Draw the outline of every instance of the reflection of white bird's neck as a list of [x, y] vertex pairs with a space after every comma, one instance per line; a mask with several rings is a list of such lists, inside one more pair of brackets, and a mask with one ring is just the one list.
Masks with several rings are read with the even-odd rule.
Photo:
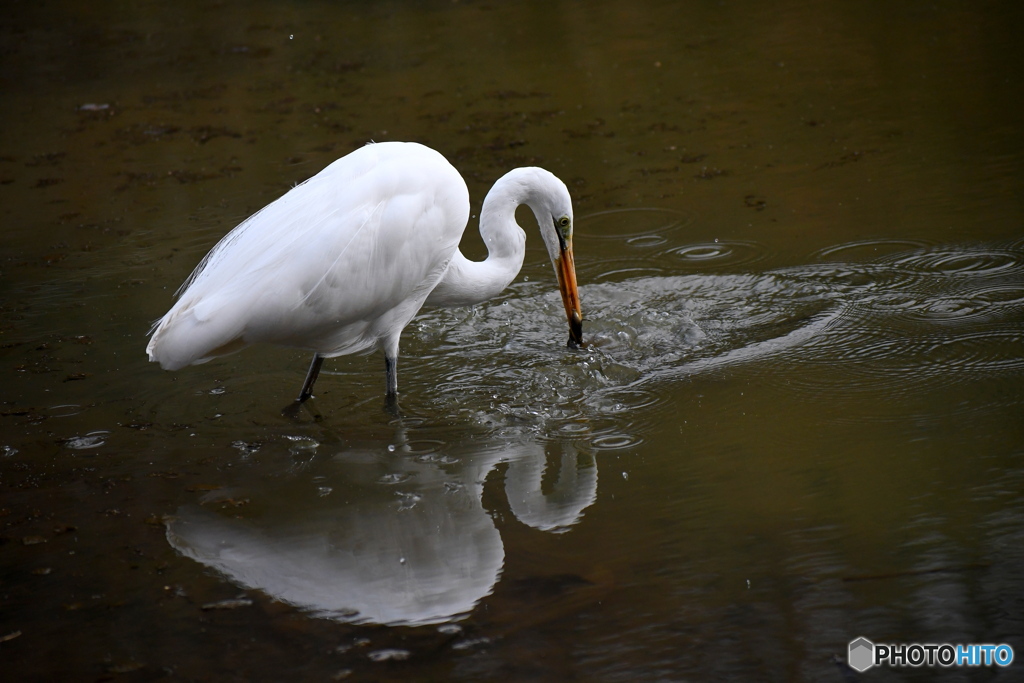
[[546, 242], [550, 239], [543, 233], [546, 222], [550, 222], [550, 211], [547, 221], [543, 219], [549, 182], [555, 177], [546, 171], [536, 168], [519, 168], [508, 173], [498, 180], [486, 196], [481, 211], [479, 232], [488, 250], [487, 259], [479, 262], [469, 260], [457, 249], [445, 274], [425, 302], [429, 305], [452, 307], [474, 305], [488, 300], [500, 294], [517, 276], [524, 262], [526, 234], [515, 220], [515, 209], [522, 204], [528, 204], [536, 215]]

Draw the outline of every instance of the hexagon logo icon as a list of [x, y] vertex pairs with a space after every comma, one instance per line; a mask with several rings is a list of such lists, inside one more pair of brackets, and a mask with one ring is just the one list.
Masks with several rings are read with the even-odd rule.
[[874, 644], [870, 641], [863, 637], [859, 637], [849, 643], [848, 652], [848, 663], [851, 668], [858, 672], [863, 672], [873, 666], [874, 650]]

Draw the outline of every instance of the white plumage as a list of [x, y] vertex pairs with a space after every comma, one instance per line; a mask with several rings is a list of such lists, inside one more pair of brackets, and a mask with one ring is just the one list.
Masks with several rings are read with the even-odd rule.
[[572, 208], [567, 189], [556, 177], [540, 168], [517, 168], [501, 178], [485, 198], [479, 227], [489, 252], [484, 262], [469, 262], [457, 248], [469, 216], [469, 194], [463, 178], [440, 153], [418, 144], [392, 142], [367, 145], [340, 159], [245, 220], [214, 247], [180, 289], [178, 301], [155, 326], [146, 352], [168, 371], [203, 362], [259, 342], [309, 349], [316, 354], [299, 400], [307, 399], [323, 358], [382, 348], [387, 362], [389, 397], [397, 392], [396, 365], [400, 333], [425, 302], [442, 306], [470, 305], [493, 297], [512, 281], [521, 267], [525, 251], [525, 235], [515, 222], [514, 209], [523, 202], [532, 208], [556, 270], [570, 326], [570, 343], [581, 344], [581, 317], [572, 256]]

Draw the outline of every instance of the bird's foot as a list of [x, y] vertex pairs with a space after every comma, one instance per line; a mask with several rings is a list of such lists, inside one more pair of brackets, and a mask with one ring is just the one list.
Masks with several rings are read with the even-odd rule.
[[402, 419], [404, 416], [399, 405], [397, 393], [392, 393], [390, 392], [386, 394], [384, 410], [393, 417], [397, 419]]

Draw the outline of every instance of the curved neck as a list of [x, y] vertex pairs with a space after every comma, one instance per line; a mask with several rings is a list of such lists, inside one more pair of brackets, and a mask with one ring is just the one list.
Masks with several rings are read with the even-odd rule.
[[521, 204], [530, 202], [532, 191], [516, 169], [499, 179], [486, 196], [481, 211], [479, 231], [488, 251], [488, 257], [482, 262], [470, 261], [457, 249], [441, 280], [428, 297], [426, 304], [446, 307], [469, 306], [486, 301], [498, 295], [513, 281], [520, 270], [525, 256], [525, 233], [515, 220], [515, 210]]

